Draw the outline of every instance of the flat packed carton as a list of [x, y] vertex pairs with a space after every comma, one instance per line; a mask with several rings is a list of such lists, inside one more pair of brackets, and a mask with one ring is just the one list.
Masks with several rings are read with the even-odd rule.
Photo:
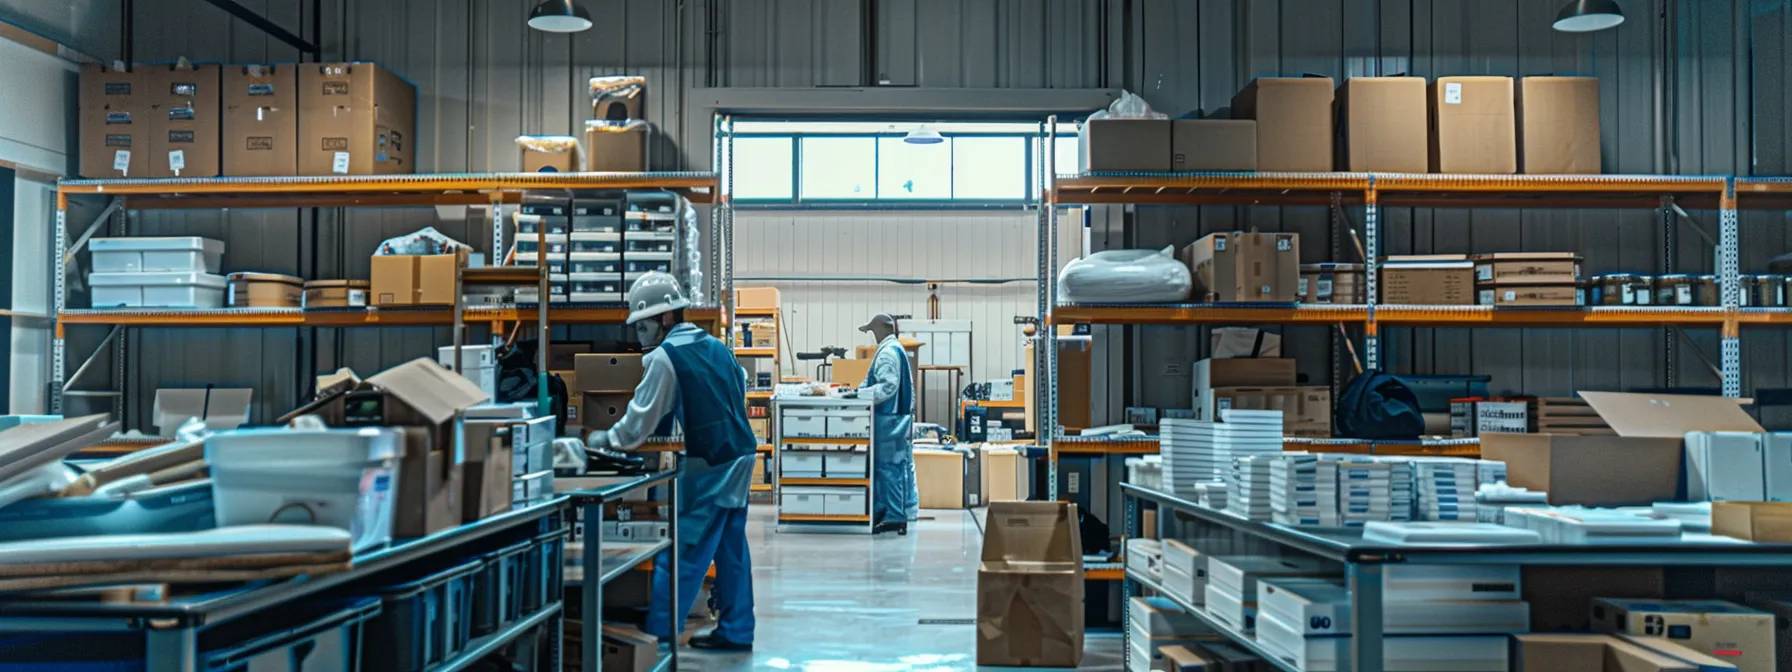
[[1211, 234], [1184, 248], [1181, 257], [1190, 270], [1195, 282], [1195, 300], [1209, 302], [1294, 302], [1299, 282], [1299, 235], [1292, 233], [1231, 232]]
[[633, 393], [645, 374], [641, 355], [637, 353], [619, 353], [615, 354], [575, 354], [574, 364], [577, 392]]
[[1698, 652], [1719, 657], [1743, 672], [1773, 672], [1775, 665], [1774, 641], [1775, 625], [1771, 614], [1728, 602], [1713, 600], [1658, 600], [1598, 599], [1592, 605], [1592, 622], [1596, 631], [1646, 637], [1663, 637]]
[[98, 63], [82, 64], [79, 82], [79, 139], [80, 152], [79, 171], [82, 177], [95, 178], [149, 177], [151, 96], [146, 78], [137, 72], [113, 69]]
[[189, 66], [143, 66], [140, 71], [150, 89], [149, 101], [153, 107], [150, 119], [149, 177], [216, 177], [220, 169], [221, 97], [220, 67], [214, 63]]
[[588, 125], [586, 131], [586, 170], [596, 172], [639, 172], [647, 170], [650, 128], [645, 122], [618, 128], [614, 127]]
[[1476, 283], [1480, 285], [1509, 285], [1575, 284], [1582, 280], [1580, 255], [1570, 252], [1523, 252], [1519, 253], [1495, 253], [1474, 255]]
[[1390, 305], [1473, 305], [1476, 301], [1473, 262], [1463, 255], [1388, 256], [1380, 269], [1381, 302]]
[[1179, 119], [1171, 121], [1171, 171], [1257, 171], [1257, 123], [1253, 120], [1200, 119], [1196, 120]]
[[262, 176], [288, 176], [298, 174], [298, 77], [296, 64], [226, 66], [223, 72], [222, 175], [239, 177]]
[[1431, 110], [1430, 167], [1433, 173], [1495, 174], [1512, 174], [1517, 172], [1516, 124], [1512, 78], [1495, 76], [1438, 77], [1432, 84], [1429, 97]]
[[778, 308], [780, 304], [780, 294], [778, 288], [768, 287], [751, 287], [734, 289], [734, 307], [738, 309], [761, 310]]
[[1681, 483], [1684, 434], [1694, 431], [1762, 431], [1734, 399], [1707, 396], [1640, 394], [1583, 391], [1578, 393], [1617, 434], [1613, 436], [1491, 433], [1480, 436], [1483, 459], [1507, 462], [1509, 484], [1548, 493], [1551, 505], [1618, 506], [1643, 505], [1676, 499]]
[[432, 305], [454, 305], [459, 270], [466, 262], [466, 253], [434, 255], [376, 255], [371, 258], [369, 296], [371, 306]]
[[1587, 634], [1522, 633], [1511, 635], [1510, 663], [1514, 672], [1694, 672], [1700, 668], [1695, 665], [1609, 635]]
[[1237, 119], [1249, 119], [1257, 122], [1257, 171], [1321, 172], [1331, 170], [1333, 163], [1333, 81], [1328, 77], [1285, 78], [1259, 77], [1251, 82], [1231, 100], [1232, 116]]
[[500, 431], [511, 427], [510, 422], [494, 420], [469, 420], [464, 423], [465, 462], [463, 476], [462, 503], [462, 518], [470, 522], [508, 511], [513, 500], [512, 479], [514, 465], [511, 440]]
[[1428, 111], [1424, 77], [1351, 77], [1338, 87], [1336, 104], [1338, 116], [1337, 169], [1345, 171], [1374, 172], [1424, 173], [1429, 169], [1427, 145]]
[[966, 509], [965, 456], [957, 451], [918, 448], [913, 451], [916, 477], [920, 500], [920, 507], [926, 509]]
[[371, 62], [303, 64], [299, 67], [299, 172], [303, 175], [357, 175], [414, 173], [416, 88], [397, 75]]
[[1600, 137], [1600, 117], [1598, 79], [1589, 77], [1534, 76], [1520, 78], [1517, 88], [1519, 155], [1521, 172], [1531, 174], [1597, 174], [1602, 172]]
[[1063, 502], [992, 502], [989, 507], [978, 575], [976, 647], [978, 665], [1013, 666], [1076, 667], [1082, 660], [1084, 631], [1084, 580], [1076, 505]]
[[1079, 132], [1081, 164], [1083, 171], [1167, 171], [1171, 169], [1171, 144], [1172, 122], [1166, 119], [1102, 118], [1085, 122]]
[[1477, 304], [1487, 306], [1576, 306], [1585, 305], [1585, 289], [1574, 284], [1560, 284], [1558, 285], [1505, 285], [1494, 287], [1483, 287], [1477, 291]]
[[305, 284], [303, 279], [293, 276], [263, 273], [233, 273], [228, 276], [229, 290], [227, 305], [231, 307], [265, 308], [282, 307], [300, 307], [303, 301]]
[[1721, 502], [1712, 502], [1712, 534], [1765, 543], [1792, 543], [1792, 503], [1778, 502]]
[[[1058, 349], [1059, 384], [1057, 422], [1062, 428], [1090, 428], [1092, 415], [1092, 359], [1093, 337], [1060, 337], [1057, 341]], [[1025, 417], [1026, 427], [1039, 428], [1037, 399], [1028, 397]], [[1029, 341], [1024, 347], [1025, 376], [1033, 380], [1034, 371], [1033, 342]]]
[[315, 280], [306, 282], [303, 305], [308, 308], [328, 308], [361, 307], [368, 305], [368, 295], [371, 285], [367, 280]]

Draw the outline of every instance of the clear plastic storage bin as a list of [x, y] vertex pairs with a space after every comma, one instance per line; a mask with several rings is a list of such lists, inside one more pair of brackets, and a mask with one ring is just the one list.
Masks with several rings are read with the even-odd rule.
[[623, 268], [621, 255], [617, 253], [598, 253], [576, 252], [570, 255], [570, 272], [578, 274], [618, 274], [622, 272]]
[[132, 273], [170, 271], [218, 273], [224, 246], [221, 241], [197, 237], [122, 237], [118, 238], [95, 238], [88, 242], [93, 256], [92, 271], [96, 273]]
[[96, 272], [89, 275], [92, 308], [163, 308], [218, 309], [223, 307], [228, 282], [224, 276], [197, 272], [148, 272], [104, 273]]
[[819, 478], [825, 475], [825, 463], [824, 454], [820, 452], [788, 451], [780, 452], [779, 458], [781, 478]]

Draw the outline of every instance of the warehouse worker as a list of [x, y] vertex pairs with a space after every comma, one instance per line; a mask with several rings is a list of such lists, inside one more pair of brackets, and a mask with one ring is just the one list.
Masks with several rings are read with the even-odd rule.
[[758, 442], [750, 429], [745, 406], [746, 374], [727, 345], [684, 319], [684, 311], [690, 304], [672, 275], [652, 271], [634, 282], [627, 295], [630, 311], [628, 318], [644, 348], [652, 349], [642, 360], [644, 375], [626, 412], [611, 429], [591, 432], [586, 444], [593, 448], [637, 449], [651, 433], [669, 433], [674, 418], [683, 429], [686, 454], [679, 482], [679, 605], [668, 604], [668, 552], [662, 552], [655, 564], [653, 595], [646, 631], [664, 641], [674, 641], [675, 633], [667, 632], [669, 611], [675, 610], [680, 625], [686, 620], [712, 559], [716, 569], [714, 595], [719, 606], [718, 624], [710, 633], [692, 638], [693, 648], [732, 651], [751, 651], [755, 627], [751, 572], [746, 527], [749, 486]]
[[908, 523], [918, 519], [919, 499], [913, 459], [913, 425], [914, 387], [908, 355], [900, 342], [894, 318], [887, 314], [878, 314], [859, 329], [870, 333], [879, 342], [869, 373], [859, 389], [859, 396], [873, 401], [873, 439], [875, 488], [873, 513], [874, 533], [894, 531], [906, 536]]

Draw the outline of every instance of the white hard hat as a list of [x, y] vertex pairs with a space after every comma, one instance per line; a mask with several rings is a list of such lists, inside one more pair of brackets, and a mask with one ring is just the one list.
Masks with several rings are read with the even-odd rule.
[[688, 307], [692, 304], [683, 293], [675, 277], [665, 272], [654, 271], [646, 274], [636, 280], [628, 290], [627, 300], [630, 311], [626, 321], [630, 324], [671, 311]]

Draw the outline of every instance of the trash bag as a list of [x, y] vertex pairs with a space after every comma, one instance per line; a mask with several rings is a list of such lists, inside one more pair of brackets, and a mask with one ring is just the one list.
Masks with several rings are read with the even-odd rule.
[[1160, 250], [1111, 250], [1093, 253], [1087, 257], [1070, 261], [1059, 275], [1059, 296], [1064, 301], [1072, 303], [1160, 303], [1186, 301], [1192, 291], [1192, 278], [1188, 268], [1173, 256], [1173, 247]]
[[1379, 370], [1369, 369], [1360, 374], [1348, 384], [1339, 398], [1334, 413], [1335, 429], [1338, 437], [1387, 440], [1416, 440], [1423, 434], [1424, 421], [1416, 395], [1400, 380]]

